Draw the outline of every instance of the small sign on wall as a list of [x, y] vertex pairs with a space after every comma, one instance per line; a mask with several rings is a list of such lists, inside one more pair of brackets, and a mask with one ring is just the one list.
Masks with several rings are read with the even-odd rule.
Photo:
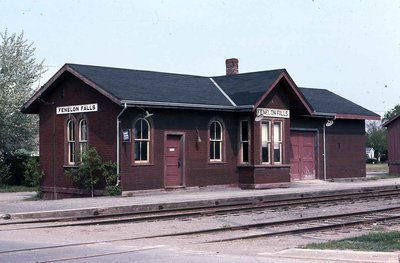
[[130, 129], [123, 129], [122, 132], [122, 142], [125, 143], [131, 142], [131, 134]]
[[281, 109], [263, 108], [257, 108], [257, 110], [256, 115], [259, 116], [269, 117], [282, 118], [290, 118], [290, 111], [285, 109]]

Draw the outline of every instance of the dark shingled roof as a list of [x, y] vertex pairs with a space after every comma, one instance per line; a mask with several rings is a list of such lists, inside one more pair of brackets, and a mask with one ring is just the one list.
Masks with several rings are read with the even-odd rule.
[[[30, 99], [22, 108], [23, 113], [38, 113], [39, 99], [54, 82], [58, 78], [66, 71], [74, 71], [81, 75], [111, 96], [113, 101], [121, 104], [125, 102], [140, 105], [169, 105], [179, 107], [191, 107], [207, 109], [252, 109], [261, 97], [265, 94], [275, 81], [284, 73], [290, 77], [285, 69], [280, 69], [226, 76], [208, 77], [178, 74], [95, 66], [72, 64], [67, 64]], [[377, 118], [378, 115], [358, 105], [327, 90], [321, 89], [299, 88], [305, 99], [315, 113], [340, 114]]]
[[207, 77], [156, 72], [105, 67], [81, 65], [75, 64], [66, 64], [70, 67], [120, 100], [175, 103], [197, 104], [227, 106], [233, 106], [229, 101]]
[[376, 116], [380, 116], [375, 113], [360, 106], [340, 96], [325, 89], [307, 88], [299, 87], [299, 89], [310, 104], [315, 112], [321, 113], [344, 114], [357, 115]]
[[246, 73], [242, 74], [225, 76], [213, 77], [213, 78], [229, 97], [238, 105], [254, 105], [260, 98], [268, 89], [272, 84], [285, 70], [283, 69], [279, 69], [275, 70], [265, 71], [260, 72]]

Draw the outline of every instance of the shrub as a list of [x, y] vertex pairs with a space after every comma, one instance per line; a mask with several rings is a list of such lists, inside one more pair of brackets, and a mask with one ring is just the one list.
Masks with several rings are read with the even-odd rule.
[[94, 187], [100, 180], [101, 171], [102, 167], [102, 161], [100, 156], [97, 151], [93, 146], [84, 151], [81, 156], [78, 156], [77, 167], [75, 168], [71, 168], [64, 173], [71, 178], [74, 183], [86, 190], [90, 190], [92, 198], [94, 195]]
[[111, 161], [106, 161], [108, 162], [103, 163], [102, 169], [103, 171], [103, 175], [106, 181], [105, 194], [105, 195], [112, 196], [116, 196], [121, 194], [121, 189], [119, 185], [118, 184], [118, 175], [116, 172], [117, 167], [116, 163]]
[[94, 147], [89, 147], [86, 151], [82, 153], [80, 160], [77, 162], [77, 166], [66, 171], [65, 174], [70, 177], [73, 182], [80, 187], [86, 190], [91, 190], [91, 196], [94, 197], [94, 187], [100, 180], [103, 176], [106, 182], [105, 194], [111, 196], [121, 195], [121, 188], [117, 184], [118, 177], [116, 171], [116, 163], [111, 161], [103, 162], [100, 156], [97, 151]]
[[40, 166], [37, 157], [31, 157], [25, 161], [24, 164], [24, 177], [25, 183], [28, 186], [34, 187], [38, 193], [39, 197], [41, 194], [40, 188], [41, 182], [41, 180], [44, 174], [43, 171], [40, 170]]

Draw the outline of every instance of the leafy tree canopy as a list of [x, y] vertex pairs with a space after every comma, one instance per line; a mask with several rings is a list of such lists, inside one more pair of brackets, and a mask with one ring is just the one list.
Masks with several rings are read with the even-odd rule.
[[387, 133], [386, 129], [382, 126], [380, 121], [367, 121], [366, 124], [366, 135], [367, 139], [366, 146], [374, 148], [374, 150], [380, 152], [378, 153], [383, 153], [387, 151], [387, 138], [386, 140]]
[[394, 117], [399, 114], [400, 114], [400, 104], [396, 105], [395, 107], [384, 114], [383, 121], [386, 121]]
[[29, 44], [24, 38], [23, 31], [20, 35], [14, 34], [9, 35], [7, 30], [0, 34], [0, 106], [0, 154], [9, 154], [21, 149], [32, 149], [35, 143], [34, 139], [37, 135], [37, 118], [20, 113], [21, 106], [28, 100], [34, 91], [32, 85], [39, 79], [40, 75], [43, 71], [43, 61], [38, 63], [34, 57], [35, 49], [32, 42]]

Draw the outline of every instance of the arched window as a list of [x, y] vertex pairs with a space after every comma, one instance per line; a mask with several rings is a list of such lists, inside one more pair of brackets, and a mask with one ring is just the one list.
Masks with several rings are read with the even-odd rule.
[[223, 135], [222, 126], [220, 122], [218, 121], [213, 121], [210, 126], [210, 133], [209, 137], [210, 139], [210, 161], [214, 162], [215, 161], [222, 161], [222, 149]]
[[68, 153], [68, 164], [75, 164], [75, 122], [72, 120], [68, 120], [67, 125], [67, 135]]
[[134, 137], [135, 143], [134, 141], [135, 158], [135, 162], [149, 162], [149, 157], [150, 135], [150, 126], [147, 120], [146, 120], [142, 118], [137, 120], [134, 127]]
[[86, 151], [88, 146], [88, 127], [87, 122], [85, 119], [81, 119], [79, 123], [79, 139], [80, 153], [82, 156], [82, 153]]

